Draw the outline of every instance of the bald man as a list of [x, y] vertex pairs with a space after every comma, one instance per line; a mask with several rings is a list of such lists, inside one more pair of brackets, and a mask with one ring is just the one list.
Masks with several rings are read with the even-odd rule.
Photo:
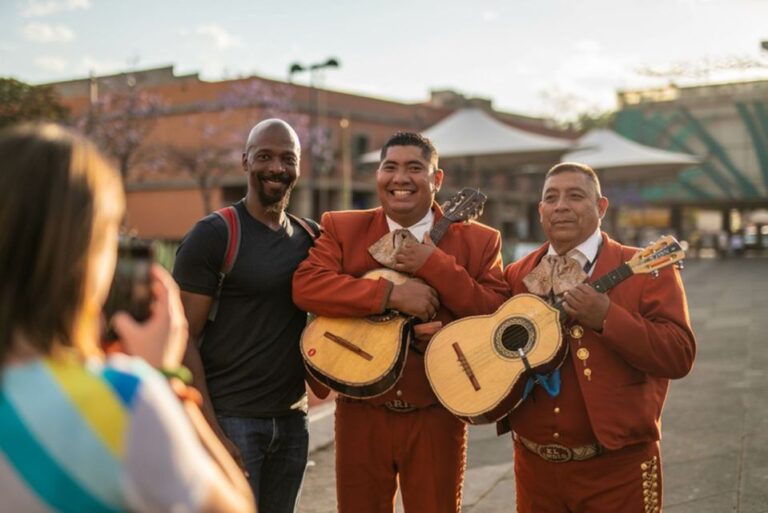
[[185, 237], [178, 250], [173, 273], [181, 289], [182, 300], [189, 323], [190, 339], [184, 361], [204, 399], [203, 412], [228, 449], [246, 471], [261, 513], [293, 512], [304, 475], [308, 449], [307, 408], [303, 366], [299, 348], [300, 334], [306, 322], [306, 314], [294, 305], [291, 298], [291, 277], [313, 243], [313, 236], [297, 219], [286, 215], [290, 194], [299, 176], [300, 143], [294, 130], [282, 120], [268, 119], [254, 126], [248, 137], [242, 159], [242, 167], [247, 177], [247, 195], [234, 205], [240, 224], [240, 242], [238, 255], [231, 270], [224, 279], [214, 321], [209, 320], [227, 244], [227, 226], [221, 215], [211, 214], [199, 221]]

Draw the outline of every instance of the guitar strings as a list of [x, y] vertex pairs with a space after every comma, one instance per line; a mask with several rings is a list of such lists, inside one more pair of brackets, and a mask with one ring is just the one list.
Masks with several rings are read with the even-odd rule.
[[[521, 317], [531, 322], [534, 326], [534, 332], [532, 335], [528, 333], [514, 333], [510, 336], [505, 337], [502, 333], [501, 341], [503, 346], [509, 350], [507, 343], [511, 343], [513, 347], [522, 347], [527, 343], [530, 338], [536, 339], [540, 338], [535, 328], [539, 327], [542, 329], [548, 327], [551, 322], [557, 318], [550, 310], [545, 310], [540, 312], [532, 314], [525, 314], [519, 313], [506, 316], [507, 317]], [[482, 365], [493, 361], [497, 361], [496, 351], [482, 351], [477, 355], [473, 353], [464, 353], [470, 365]], [[593, 285], [608, 277], [617, 278], [611, 275], [617, 274], [621, 278], [619, 267], [592, 283]], [[549, 323], [540, 325], [542, 318], [550, 317]], [[559, 317], [562, 319], [567, 319], [568, 315], [561, 311]], [[558, 303], [554, 305], [549, 305], [542, 299], [537, 297], [538, 300], [547, 305], [557, 307]], [[515, 361], [522, 362], [519, 355], [515, 354]], [[526, 355], [530, 355], [536, 348], [535, 344], [531, 351], [527, 352]], [[563, 330], [562, 323], [557, 323], [560, 325], [558, 329]], [[470, 362], [470, 354], [472, 358]]]
[[[559, 316], [554, 315], [552, 311], [545, 311], [527, 315], [519, 314], [512, 314], [505, 317], [513, 317], [518, 316], [530, 321], [534, 326], [534, 333], [530, 333], [525, 327], [521, 326], [525, 333], [521, 333], [518, 329], [509, 336], [507, 331], [511, 326], [504, 328], [505, 332], [501, 336], [501, 342], [505, 349], [512, 351], [508, 347], [524, 347], [531, 338], [535, 341], [541, 338], [536, 327], [543, 329], [556, 321], [561, 334], [561, 344], [553, 354], [553, 358], [564, 344], [569, 343], [564, 340], [565, 335], [562, 331], [564, 327], [561, 322], [557, 322]], [[465, 350], [464, 358], [470, 367], [475, 366], [479, 367], [491, 362], [498, 362], [497, 351], [475, 351], [470, 353]], [[622, 276], [621, 267], [596, 280], [593, 285], [606, 278], [613, 280], [620, 277], [619, 282], [635, 273], [633, 270], [626, 276]], [[452, 379], [445, 382], [444, 390], [456, 389], [460, 383], [464, 385], [460, 379]], [[517, 354], [514, 363], [522, 368], [524, 364]], [[538, 326], [544, 316], [549, 317], [547, 324]], [[535, 344], [525, 356], [529, 356], [535, 352]], [[569, 317], [562, 310], [560, 313], [564, 320]], [[457, 368], [455, 374], [463, 370], [463, 365]], [[629, 262], [625, 262], [624, 266], [629, 266]], [[534, 366], [535, 367], [547, 362], [543, 362]], [[672, 263], [676, 259], [672, 258]]]
[[[553, 321], [554, 314], [548, 311], [526, 315], [514, 315], [518, 317], [522, 317], [531, 322], [534, 326], [533, 339], [538, 339], [536, 327], [544, 328], [548, 327]], [[482, 365], [486, 363], [499, 360], [495, 351], [483, 351], [478, 354], [471, 353], [472, 357], [470, 362], [470, 354], [464, 353], [470, 365]], [[512, 347], [523, 347], [531, 337], [526, 329], [526, 334], [520, 333], [516, 333], [511, 336]], [[506, 342], [511, 342], [508, 335], [506, 339], [503, 332], [501, 340], [503, 346], [509, 350]], [[541, 322], [545, 317], [550, 317], [549, 322], [545, 324]], [[522, 362], [516, 352], [515, 353], [515, 360]], [[530, 351], [525, 354], [529, 355], [534, 351]]]

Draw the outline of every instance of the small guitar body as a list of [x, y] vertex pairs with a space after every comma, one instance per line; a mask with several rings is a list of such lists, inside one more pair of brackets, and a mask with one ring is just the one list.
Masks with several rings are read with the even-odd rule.
[[[361, 318], [338, 318], [319, 316], [309, 323], [302, 334], [300, 345], [306, 368], [315, 379], [343, 395], [355, 398], [369, 398], [383, 394], [393, 387], [403, 372], [412, 336], [413, 319], [394, 311], [387, 311], [382, 314]], [[436, 246], [452, 223], [472, 219], [480, 215], [486, 197], [477, 190], [464, 189], [443, 205], [443, 215], [430, 232], [430, 237]], [[414, 277], [386, 268], [381, 268], [366, 273], [363, 278], [376, 280], [384, 278], [398, 285]]]
[[447, 409], [467, 423], [478, 424], [494, 422], [516, 407], [521, 400], [525, 383], [526, 367], [519, 350], [525, 354], [530, 365], [539, 373], [552, 372], [564, 362], [567, 346], [562, 344], [561, 315], [558, 310], [532, 294], [519, 294], [507, 301], [492, 315], [466, 317], [448, 324], [432, 338], [425, 354], [425, 364], [427, 376], [438, 399]]
[[[407, 347], [410, 342], [412, 320], [393, 311], [381, 315], [362, 318], [346, 318], [318, 317], [308, 324], [301, 337], [301, 349], [307, 370], [315, 379], [343, 395], [358, 398], [374, 397], [388, 391], [397, 381], [402, 373], [408, 352]], [[403, 283], [409, 276], [387, 269], [377, 269], [362, 276], [368, 279], [386, 278], [396, 284]]]
[[[425, 353], [425, 366], [428, 379], [439, 401], [456, 416], [467, 423], [480, 424], [495, 422], [521, 404], [526, 381], [535, 374], [546, 374], [556, 369], [565, 361], [568, 345], [563, 343], [562, 326], [567, 316], [562, 308], [562, 300], [552, 306], [534, 294], [519, 294], [508, 300], [492, 315], [466, 317], [448, 324], [433, 336]], [[665, 266], [680, 262], [684, 255], [682, 248], [673, 237], [667, 236], [639, 251], [630, 260], [589, 285], [602, 293], [635, 274], [652, 273]]]

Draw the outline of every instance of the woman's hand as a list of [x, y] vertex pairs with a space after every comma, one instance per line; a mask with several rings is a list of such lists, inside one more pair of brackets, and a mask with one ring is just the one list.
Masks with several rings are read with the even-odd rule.
[[140, 324], [126, 312], [117, 312], [112, 319], [113, 326], [128, 353], [143, 358], [154, 367], [171, 369], [179, 367], [188, 338], [188, 326], [180, 298], [178, 286], [168, 272], [157, 264], [153, 264], [151, 271], [153, 299], [149, 320]]

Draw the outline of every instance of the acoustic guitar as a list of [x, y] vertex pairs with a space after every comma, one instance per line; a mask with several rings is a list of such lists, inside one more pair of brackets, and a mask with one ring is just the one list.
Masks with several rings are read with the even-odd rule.
[[[447, 324], [432, 337], [425, 354], [425, 364], [427, 377], [439, 401], [452, 413], [469, 424], [482, 424], [495, 422], [513, 410], [521, 403], [526, 381], [535, 374], [546, 374], [561, 366], [567, 354], [568, 344], [563, 344], [562, 327], [567, 315], [563, 309], [563, 300], [551, 305], [538, 296], [526, 293], [516, 295], [501, 305], [495, 314], [465, 317]], [[605, 292], [635, 274], [655, 272], [659, 269], [680, 261], [685, 255], [679, 243], [672, 236], [666, 236], [636, 253], [632, 258], [590, 285], [599, 292]]]
[[[319, 316], [309, 323], [302, 334], [300, 346], [307, 370], [317, 380], [343, 395], [356, 398], [369, 398], [385, 393], [394, 385], [402, 374], [412, 336], [412, 329], [415, 319], [389, 309], [382, 314], [360, 318], [339, 318]], [[437, 245], [452, 223], [471, 220], [481, 215], [486, 196], [476, 189], [465, 188], [441, 206], [444, 214], [435, 224], [430, 233], [431, 240]], [[381, 268], [366, 273], [363, 278], [375, 280], [385, 278], [396, 284], [401, 284], [412, 277], [387, 268]]]

